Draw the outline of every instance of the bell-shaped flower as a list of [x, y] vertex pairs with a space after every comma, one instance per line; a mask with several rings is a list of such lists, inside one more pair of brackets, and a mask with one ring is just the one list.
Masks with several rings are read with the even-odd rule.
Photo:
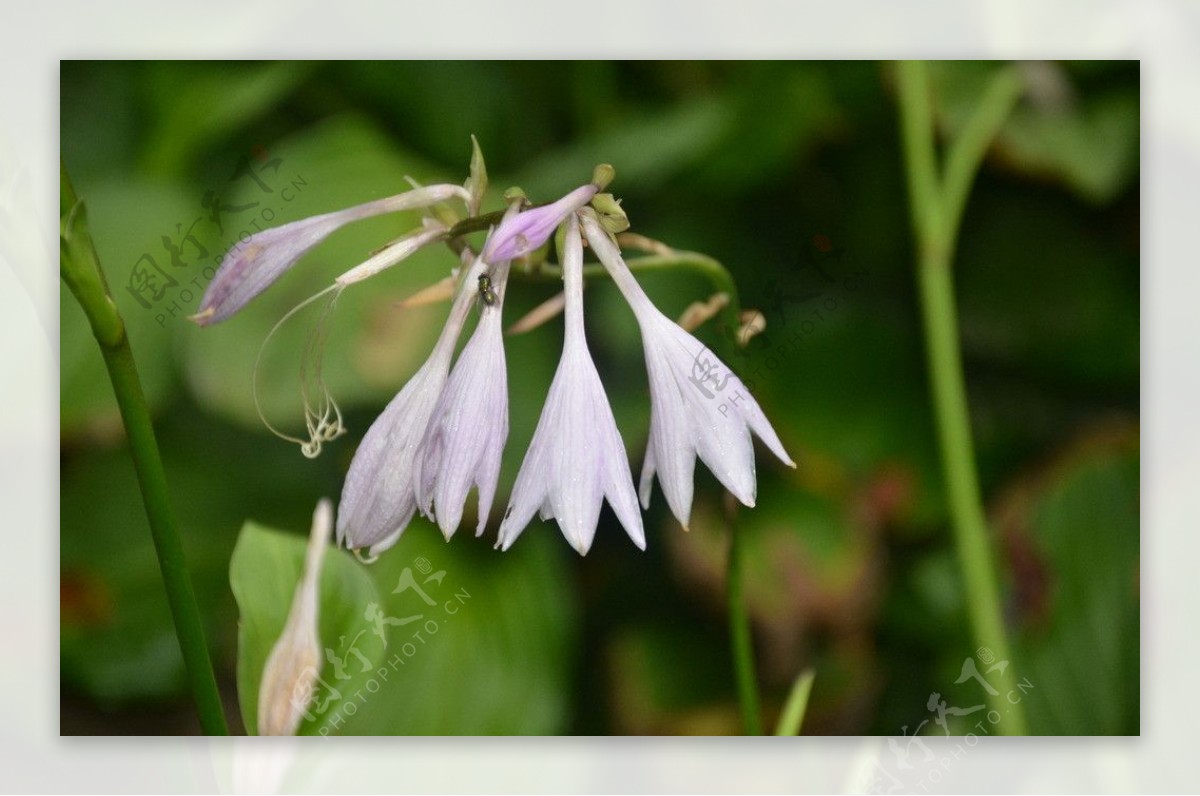
[[625, 449], [585, 339], [582, 304], [582, 244], [577, 220], [573, 214], [567, 218], [563, 272], [565, 301], [565, 336], [563, 353], [532, 441], [516, 479], [509, 506], [499, 531], [497, 547], [507, 550], [537, 511], [543, 519], [555, 518], [568, 542], [582, 555], [586, 554], [593, 541], [603, 499], [607, 499], [625, 530], [638, 547], [645, 550], [643, 526]]
[[651, 393], [650, 433], [640, 483], [642, 506], [648, 507], [653, 477], [657, 474], [670, 509], [684, 527], [688, 525], [692, 503], [694, 465], [697, 454], [723, 485], [745, 505], [754, 506], [756, 491], [756, 473], [751, 431], [783, 462], [794, 467], [779, 438], [746, 386], [703, 344], [655, 307], [633, 276], [615, 244], [596, 219], [585, 214], [583, 224], [587, 240], [633, 310], [642, 336]]
[[[432, 185], [342, 210], [310, 217], [265, 230], [252, 235], [226, 257], [207, 288], [199, 309], [191, 319], [201, 326], [213, 324], [229, 318], [277, 280], [305, 254], [335, 231], [351, 222], [378, 215], [428, 207], [456, 196], [465, 200], [471, 198], [465, 189], [455, 185]], [[420, 239], [424, 244], [436, 236], [424, 236]]]
[[496, 265], [481, 287], [480, 317], [474, 332], [460, 354], [433, 412], [415, 461], [417, 505], [423, 514], [436, 522], [448, 541], [460, 523], [469, 490], [474, 485], [478, 491], [478, 517], [476, 536], [481, 535], [487, 522], [499, 476], [502, 454], [508, 433], [508, 406], [506, 366], [501, 321], [501, 310], [509, 266], [506, 260]]
[[464, 271], [458, 292], [445, 325], [429, 358], [370, 427], [354, 455], [343, 488], [337, 519], [337, 541], [352, 549], [368, 547], [370, 555], [376, 555], [394, 544], [415, 514], [414, 459], [446, 382], [455, 346], [477, 291], [476, 284], [485, 267], [482, 258], [475, 258]]
[[592, 200], [599, 188], [593, 183], [578, 188], [551, 204], [526, 210], [514, 216], [505, 217], [485, 247], [483, 253], [485, 261], [493, 263], [523, 256], [541, 247], [562, 223], [569, 216]]

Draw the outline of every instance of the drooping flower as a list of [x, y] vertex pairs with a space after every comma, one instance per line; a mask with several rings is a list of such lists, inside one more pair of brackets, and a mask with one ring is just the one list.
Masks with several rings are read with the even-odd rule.
[[337, 540], [351, 549], [368, 547], [370, 555], [376, 555], [395, 543], [414, 515], [416, 506], [413, 462], [446, 381], [453, 352], [471, 305], [477, 294], [475, 284], [485, 268], [482, 258], [476, 257], [467, 264], [468, 250], [464, 254], [464, 274], [448, 318], [430, 356], [369, 428], [353, 458], [344, 485], [337, 517]]
[[642, 505], [648, 508], [653, 478], [657, 474], [670, 509], [684, 527], [688, 525], [692, 503], [694, 464], [697, 455], [736, 498], [749, 507], [755, 504], [756, 478], [751, 431], [783, 462], [794, 467], [779, 438], [748, 389], [706, 346], [658, 310], [641, 288], [624, 261], [617, 246], [594, 218], [585, 214], [583, 224], [587, 240], [633, 310], [642, 336], [651, 393], [650, 433], [640, 483]]
[[[191, 319], [202, 326], [214, 324], [229, 318], [279, 278], [306, 253], [338, 229], [354, 221], [378, 215], [428, 207], [456, 196], [467, 201], [471, 196], [463, 187], [455, 185], [432, 185], [342, 210], [302, 219], [256, 233], [228, 255], [208, 286], [197, 313]], [[434, 235], [422, 240], [426, 242], [436, 239]]]
[[610, 407], [586, 343], [582, 311], [582, 244], [577, 220], [572, 213], [567, 219], [563, 272], [565, 298], [565, 337], [562, 355], [533, 438], [515, 482], [508, 510], [499, 530], [498, 547], [507, 551], [537, 511], [543, 519], [555, 518], [568, 542], [582, 555], [587, 553], [593, 540], [603, 499], [607, 499], [625, 530], [639, 548], [646, 549], [643, 528], [626, 452]]
[[478, 325], [454, 366], [447, 383], [434, 409], [414, 463], [417, 505], [423, 514], [436, 522], [448, 541], [460, 523], [468, 492], [474, 484], [478, 491], [478, 517], [476, 536], [481, 535], [486, 524], [499, 477], [502, 453], [508, 434], [507, 374], [501, 323], [501, 311], [509, 267], [508, 261], [499, 262], [480, 289], [492, 291], [481, 304]]

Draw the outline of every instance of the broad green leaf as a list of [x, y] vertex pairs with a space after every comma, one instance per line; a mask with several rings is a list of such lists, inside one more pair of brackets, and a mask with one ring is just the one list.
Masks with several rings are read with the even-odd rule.
[[737, 76], [736, 82], [722, 92], [730, 100], [732, 119], [720, 144], [696, 165], [703, 178], [723, 192], [741, 192], [763, 183], [786, 183], [795, 176], [795, 164], [835, 128], [842, 118], [832, 96], [826, 71], [822, 66], [772, 63], [764, 64], [755, 63]]
[[[567, 717], [568, 660], [575, 608], [562, 565], [564, 550], [551, 527], [529, 529], [512, 551], [502, 554], [465, 534], [447, 546], [434, 527], [418, 520], [407, 530], [399, 543], [367, 568], [355, 563], [346, 552], [329, 552], [322, 583], [321, 630], [323, 645], [345, 660], [351, 680], [339, 681], [326, 666], [302, 733], [368, 735], [421, 734], [545, 734], [563, 731]], [[251, 523], [245, 527], [231, 566], [231, 581], [241, 612], [238, 661], [239, 695], [249, 728], [266, 657], [282, 630], [302, 564], [304, 539], [263, 529]], [[341, 653], [357, 635], [359, 641], [353, 659]]]
[[[1065, 65], [1050, 62], [1033, 62], [1020, 65], [1026, 81], [1025, 100], [1004, 123], [993, 150], [1003, 164], [1033, 178], [1059, 181], [1085, 199], [1096, 204], [1108, 203], [1130, 184], [1138, 169], [1140, 116], [1137, 84], [1108, 83], [1103, 90], [1081, 93]], [[946, 131], [952, 136], [968, 120], [985, 82], [997, 65], [985, 62], [938, 62], [932, 71], [938, 96], [938, 110]]]
[[142, 162], [149, 172], [160, 174], [180, 174], [203, 147], [253, 121], [269, 114], [277, 104], [300, 84], [312, 71], [311, 64], [295, 62], [265, 63], [194, 63], [155, 62], [147, 65], [141, 74], [157, 112], [151, 117], [158, 121], [148, 138], [150, 146], [143, 154]]
[[1139, 447], [1137, 432], [1117, 432], [1110, 436], [1094, 438], [1067, 455], [1040, 481], [1016, 489], [999, 509], [1001, 527], [1018, 565], [1015, 598], [1025, 626], [1016, 651], [1019, 678], [1033, 684], [1023, 698], [1033, 733], [1042, 734], [1091, 735], [1126, 735], [1139, 733], [1140, 692], [1139, 547], [1140, 538]]
[[408, 528], [399, 543], [370, 568], [388, 620], [421, 619], [388, 626], [388, 645], [376, 668], [388, 671], [388, 679], [345, 723], [346, 734], [552, 734], [564, 731], [569, 714], [567, 696], [576, 614], [575, 599], [563, 562], [568, 550], [553, 524], [534, 523], [507, 553], [492, 550], [490, 541], [474, 540], [466, 527], [447, 545], [434, 527], [418, 521]]
[[587, 136], [567, 147], [550, 151], [518, 174], [515, 181], [532, 197], [554, 196], [588, 180], [596, 163], [610, 163], [616, 167], [616, 179], [611, 189], [618, 195], [631, 190], [642, 192], [652, 191], [675, 173], [690, 166], [716, 146], [729, 127], [730, 113], [728, 102], [709, 96], [631, 118]]
[[[239, 610], [237, 681], [242, 715], [248, 734], [257, 734], [258, 699], [265, 661], [281, 635], [303, 567], [306, 542], [305, 537], [265, 528], [249, 521], [243, 527], [230, 564], [230, 585]], [[318, 672], [317, 701], [308, 706], [310, 717], [304, 720], [298, 734], [330, 733], [337, 730], [334, 710], [321, 710], [324, 699], [343, 706], [355, 705], [355, 695], [365, 691], [377, 668], [373, 663], [380, 659], [384, 644], [363, 612], [380, 601], [371, 577], [349, 553], [339, 550], [328, 550], [322, 566], [318, 618], [322, 647], [326, 658]]]

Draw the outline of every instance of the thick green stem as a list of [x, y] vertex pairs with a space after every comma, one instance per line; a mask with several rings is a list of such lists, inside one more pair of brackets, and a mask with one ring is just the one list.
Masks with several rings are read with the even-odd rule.
[[62, 278], [85, 311], [101, 350], [123, 421], [189, 681], [204, 733], [211, 735], [227, 735], [228, 730], [184, 554], [182, 542], [171, 506], [164, 472], [147, 403], [144, 396], [122, 319], [111, 297], [87, 228], [85, 208], [75, 194], [63, 167], [61, 185], [60, 270]]
[[[972, 633], [978, 647], [989, 647], [1000, 660], [1011, 660], [989, 535], [978, 484], [959, 340], [952, 266], [954, 247], [965, 201], [984, 153], [1018, 97], [1021, 86], [1014, 73], [1003, 69], [993, 81], [961, 136], [951, 145], [944, 182], [938, 180], [934, 141], [932, 101], [925, 63], [905, 62], [898, 65], [899, 104], [914, 234], [918, 246], [917, 271], [932, 398], [955, 544], [964, 583]], [[1016, 688], [1015, 665], [1009, 665], [999, 676], [1001, 687], [996, 695], [989, 694], [989, 704], [1005, 718], [997, 727], [1006, 734], [1025, 735], [1026, 727], [1021, 705], [1011, 704], [1005, 696]]]

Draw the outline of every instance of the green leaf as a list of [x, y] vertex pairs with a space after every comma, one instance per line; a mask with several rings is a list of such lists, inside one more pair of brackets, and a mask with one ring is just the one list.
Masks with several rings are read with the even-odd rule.
[[791, 736], [798, 735], [802, 726], [815, 676], [815, 670], [807, 669], [796, 678], [783, 711], [779, 719], [775, 733], [778, 736]]
[[1016, 570], [1015, 600], [1025, 625], [1015, 653], [1018, 678], [1033, 685], [1022, 695], [1033, 732], [1038, 734], [1093, 735], [1123, 735], [1139, 733], [1139, 452], [1136, 432], [1118, 432], [1086, 441], [1049, 470], [1044, 479], [1015, 488], [998, 512]]
[[[1005, 166], [1029, 176], [1060, 182], [1086, 200], [1098, 204], [1108, 203], [1130, 184], [1138, 169], [1140, 115], [1138, 85], [1111, 82], [1101, 91], [1080, 92], [1065, 66], [1052, 62], [1031, 62], [1022, 65], [1027, 88], [1025, 101], [1010, 116], [1002, 128], [992, 149]], [[932, 63], [931, 70], [937, 93], [939, 122], [952, 135], [964, 125], [976, 98], [997, 65], [989, 62], [946, 62]]]
[[[248, 734], [257, 734], [257, 704], [266, 659], [283, 631], [295, 590], [302, 574], [306, 543], [305, 538], [247, 522], [243, 527], [230, 564], [230, 585], [239, 610], [237, 681], [239, 701]], [[345, 700], [364, 689], [375, 673], [373, 666], [364, 667], [361, 662], [380, 660], [383, 643], [364, 616], [364, 608], [380, 601], [373, 582], [364, 569], [346, 551], [332, 550], [326, 552], [321, 574], [318, 619], [321, 640], [326, 659], [319, 672], [318, 703], [309, 706], [310, 717], [303, 721], [298, 734], [326, 733], [336, 730], [334, 711], [319, 711], [319, 701], [338, 693]], [[332, 658], [342, 661], [341, 668], [334, 668]]]
[[1130, 184], [1138, 169], [1139, 143], [1139, 96], [1135, 90], [1110, 92], [1063, 108], [1022, 108], [1017, 110], [1002, 130], [998, 143], [1000, 154], [1004, 161], [1035, 177], [1045, 177], [1061, 181], [1084, 198], [1097, 204], [1109, 203]]
[[[320, 617], [322, 645], [345, 661], [351, 680], [337, 680], [327, 664], [300, 734], [545, 734], [563, 731], [567, 715], [568, 656], [575, 610], [562, 567], [560, 546], [551, 528], [530, 529], [512, 551], [501, 555], [466, 537], [447, 546], [433, 526], [415, 521], [398, 544], [369, 567], [359, 566], [348, 553], [329, 551], [322, 576]], [[234, 554], [229, 576], [241, 613], [238, 660], [239, 698], [251, 732], [264, 662], [283, 628], [302, 565], [305, 540], [247, 523]], [[348, 641], [358, 636], [357, 653], [350, 655]]]
[[[346, 722], [344, 733], [355, 734], [552, 734], [564, 731], [568, 713], [569, 666], [577, 611], [562, 558], [569, 553], [554, 525], [542, 523], [528, 528], [513, 549], [503, 554], [491, 549], [490, 543], [471, 538], [466, 528], [448, 545], [428, 522], [414, 522], [397, 545], [370, 567], [387, 616], [397, 620], [419, 615], [421, 620], [389, 627], [388, 647], [376, 668], [388, 671], [387, 681]], [[406, 571], [432, 602], [431, 606], [406, 578]], [[439, 581], [430, 578], [444, 572]]]
[[150, 145], [143, 155], [143, 164], [150, 173], [167, 174], [181, 173], [203, 146], [267, 114], [311, 72], [310, 64], [290, 62], [258, 64], [248, 63], [160, 63], [152, 63], [144, 74], [158, 112], [151, 117], [158, 121], [148, 138]]
[[520, 173], [515, 180], [536, 201], [544, 201], [541, 197], [553, 197], [589, 179], [594, 166], [600, 163], [610, 163], [616, 165], [616, 179], [611, 189], [618, 196], [635, 187], [640, 192], [652, 191], [677, 172], [690, 166], [716, 146], [729, 128], [731, 118], [728, 103], [714, 97], [705, 97], [623, 120], [569, 146], [549, 152]]

